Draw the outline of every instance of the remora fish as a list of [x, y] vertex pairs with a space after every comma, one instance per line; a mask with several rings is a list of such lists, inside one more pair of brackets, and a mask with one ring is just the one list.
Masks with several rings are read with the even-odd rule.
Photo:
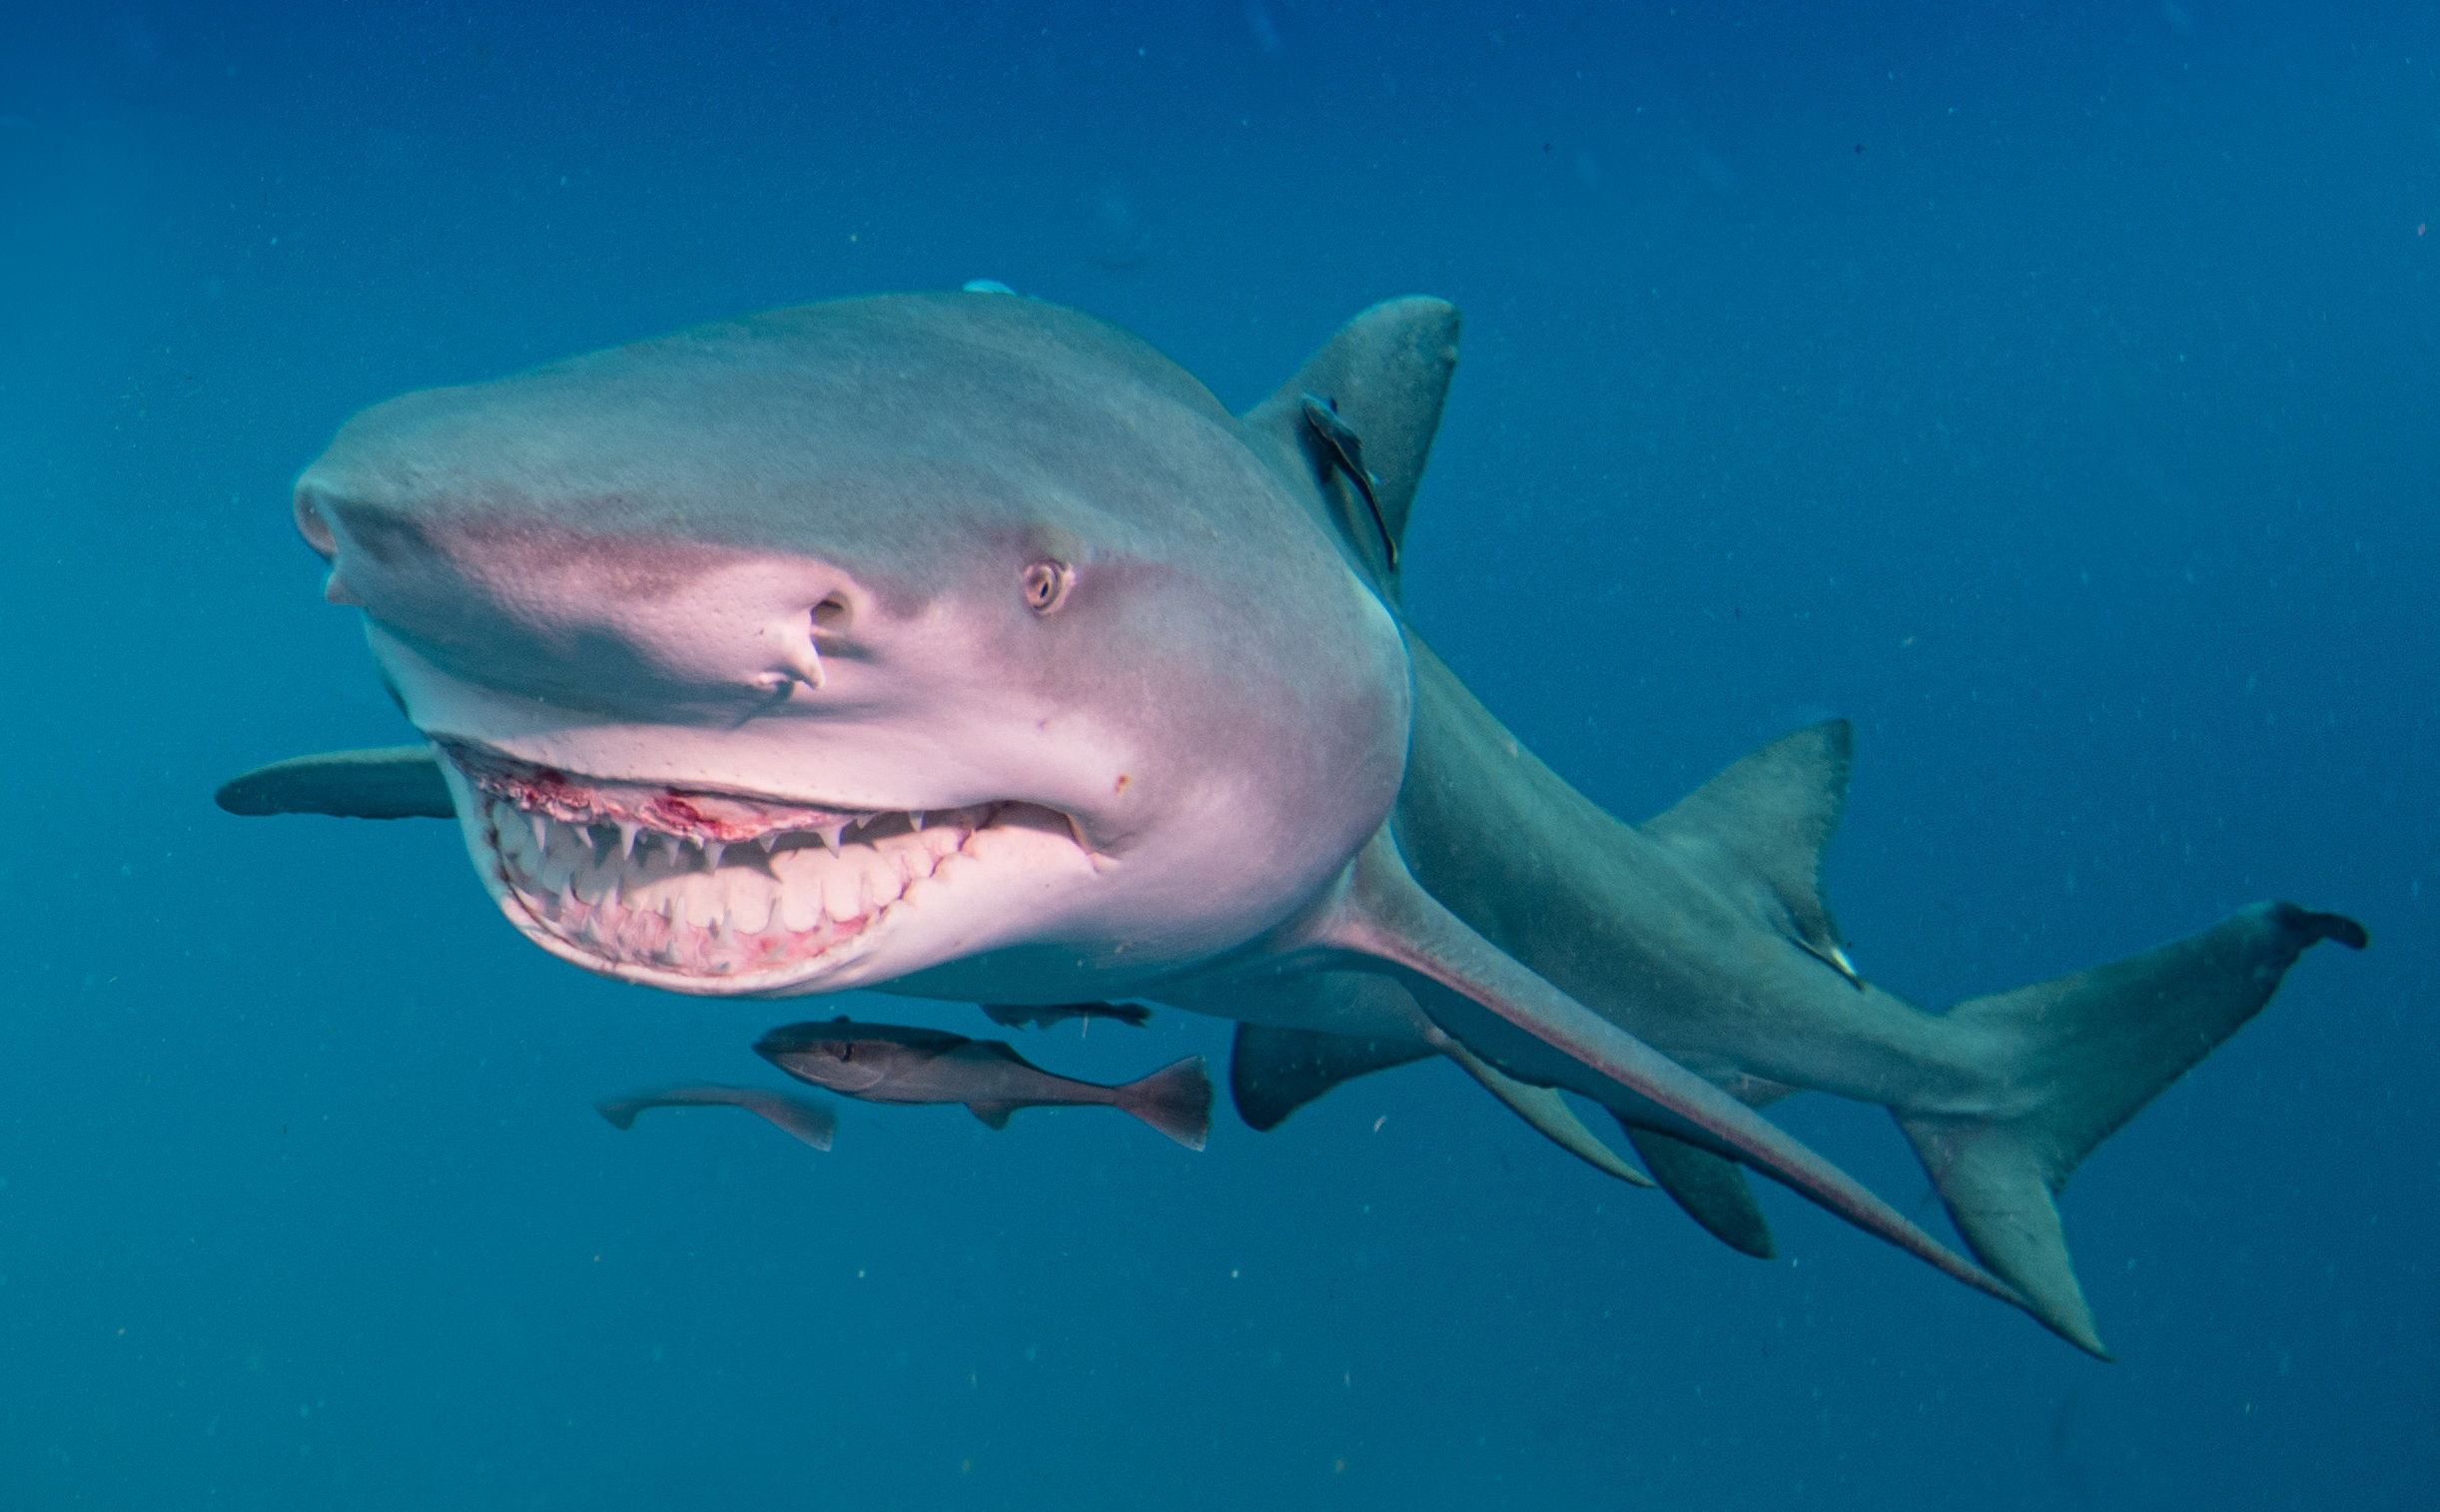
[[[479, 878], [528, 940], [588, 970], [681, 993], [784, 996], [862, 987], [998, 1005], [1138, 998], [1240, 1020], [1233, 1088], [1256, 1125], [1365, 1070], [1445, 1054], [1563, 1147], [1625, 1175], [1556, 1090], [1606, 1106], [1670, 1195], [1730, 1244], [1764, 1254], [1771, 1242], [1739, 1166], [1754, 1168], [2099, 1353], [2052, 1198], [2085, 1153], [2258, 1010], [2314, 941], [2365, 942], [2352, 920], [2261, 903], [2178, 945], [1931, 1015], [1861, 978], [1819, 887], [1819, 858], [1843, 807], [1852, 735], [1835, 721], [1767, 746], [1647, 825], [1620, 824], [1535, 760], [1425, 646], [1398, 610], [1398, 550], [1456, 358], [1457, 312], [1437, 300], [1399, 299], [1358, 316], [1267, 399], [1239, 417], [1164, 356], [1101, 322], [1042, 302], [981, 293], [890, 296], [766, 312], [480, 383], [406, 395], [358, 415], [297, 482], [293, 514], [435, 760], [434, 779], [412, 777], [396, 751], [305, 760], [224, 791], [233, 808], [455, 816]], [[1966, 1261], [1754, 1111], [1804, 1088], [1890, 1108], [1983, 1266]]]
[[976, 1040], [928, 1029], [851, 1022], [845, 1018], [796, 1024], [769, 1031], [754, 1050], [795, 1079], [869, 1102], [901, 1104], [962, 1104], [993, 1129], [1005, 1128], [1012, 1113], [1027, 1107], [1108, 1106], [1127, 1112], [1178, 1142], [1200, 1151], [1208, 1140], [1213, 1090], [1201, 1056], [1190, 1057], [1125, 1086], [1109, 1087], [1057, 1076], [1032, 1065], [1005, 1042]]
[[646, 1091], [596, 1103], [596, 1111], [617, 1130], [631, 1130], [638, 1113], [655, 1108], [721, 1106], [737, 1107], [752, 1113], [813, 1147], [824, 1150], [831, 1148], [835, 1132], [835, 1117], [827, 1110], [801, 1099], [766, 1090], [694, 1083]]

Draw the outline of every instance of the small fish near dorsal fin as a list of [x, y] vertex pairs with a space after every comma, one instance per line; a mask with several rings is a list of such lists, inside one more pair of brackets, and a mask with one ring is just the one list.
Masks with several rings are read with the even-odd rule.
[[1282, 446], [1279, 463], [1316, 488], [1332, 519], [1383, 590], [1394, 596], [1404, 531], [1456, 363], [1460, 316], [1455, 307], [1437, 299], [1408, 297], [1377, 304], [1349, 322], [1270, 396], [1242, 417], [1248, 427]]
[[1664, 813], [1640, 826], [1646, 836], [1670, 849], [1716, 887], [1750, 898], [1767, 923], [1860, 989], [1863, 984], [1849, 960], [1820, 885], [1821, 857], [1843, 814], [1853, 750], [1853, 726], [1848, 720], [1835, 719], [1795, 731], [1738, 760]]

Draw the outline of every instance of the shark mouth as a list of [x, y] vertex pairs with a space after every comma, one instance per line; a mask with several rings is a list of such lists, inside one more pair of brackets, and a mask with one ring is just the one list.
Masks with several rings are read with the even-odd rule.
[[596, 972], [683, 991], [734, 995], [792, 985], [861, 956], [883, 930], [977, 861], [976, 838], [997, 830], [1029, 829], [1083, 845], [1069, 816], [1032, 803], [1000, 802], [940, 811], [868, 811], [819, 808], [760, 798], [582, 777], [454, 743], [441, 746], [457, 776], [465, 825], [504, 911], [536, 944]]

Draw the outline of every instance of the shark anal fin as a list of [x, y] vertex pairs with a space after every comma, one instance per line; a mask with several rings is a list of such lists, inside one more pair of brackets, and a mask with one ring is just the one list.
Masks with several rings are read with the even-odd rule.
[[2369, 944], [2367, 933], [2352, 919], [2275, 902], [2256, 904], [2183, 941], [2071, 976], [1960, 1004], [1947, 1019], [1991, 1044], [1994, 1080], [2012, 1091], [2008, 1106], [1980, 1116], [1893, 1109], [1967, 1243], [1986, 1264], [2024, 1294], [2028, 1310], [2063, 1337], [2098, 1356], [2107, 1357], [2069, 1259], [2054, 1196], [2089, 1151], [2262, 1009], [2302, 951], [2325, 938], [2357, 950]]
[[1735, 1162], [1665, 1134], [1621, 1123], [1629, 1139], [1657, 1183], [1696, 1222], [1728, 1246], [1753, 1257], [1771, 1259], [1776, 1248], [1766, 1219], [1742, 1170]]
[[1005, 1130], [1013, 1113], [1020, 1105], [1005, 1103], [974, 1103], [966, 1105], [975, 1118], [993, 1130]]
[[285, 760], [246, 772], [222, 785], [215, 795], [217, 806], [232, 814], [250, 817], [298, 813], [377, 819], [455, 817], [450, 792], [429, 746], [413, 746], [335, 752]]
[[1297, 1109], [1355, 1078], [1432, 1057], [1431, 1048], [1403, 1040], [1359, 1038], [1314, 1031], [1240, 1023], [1235, 1030], [1229, 1072], [1229, 1093], [1242, 1122], [1259, 1133], [1274, 1129]]
[[1853, 725], [1839, 718], [1790, 733], [1730, 765], [1670, 809], [1639, 827], [1647, 837], [1666, 847], [1713, 885], [1748, 898], [1766, 923], [1855, 986], [1863, 985], [1846, 952], [1821, 887], [1821, 859], [1843, 813], [1853, 752]]
[[1579, 1003], [1482, 938], [1413, 881], [1386, 825], [1355, 859], [1340, 897], [1305, 927], [1309, 944], [1336, 949], [1349, 967], [1366, 958], [1397, 971], [1439, 1029], [1517, 1080], [1578, 1091], [1640, 1127], [1659, 1130], [1742, 1162], [1978, 1290], [2022, 1306], [2014, 1288], [1946, 1247], [1849, 1175], [1734, 1098]]

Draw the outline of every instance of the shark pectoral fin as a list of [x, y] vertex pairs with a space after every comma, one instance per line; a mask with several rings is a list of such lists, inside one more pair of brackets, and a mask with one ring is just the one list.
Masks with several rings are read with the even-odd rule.
[[327, 753], [281, 761], [246, 772], [222, 785], [214, 795], [219, 808], [232, 814], [249, 817], [296, 813], [379, 819], [455, 817], [451, 795], [430, 747], [418, 745]]
[[1734, 1162], [1669, 1135], [1636, 1128], [1621, 1121], [1625, 1134], [1661, 1188], [1691, 1217], [1715, 1237], [1740, 1252], [1762, 1259], [1774, 1258], [1776, 1248], [1765, 1217], [1741, 1168]]
[[1492, 1068], [1454, 1040], [1446, 1038], [1441, 1051], [1529, 1125], [1563, 1148], [1607, 1174], [1642, 1188], [1656, 1183], [1626, 1163], [1583, 1125], [1556, 1090], [1519, 1082]]
[[[1351, 1079], [1431, 1058], [1431, 1048], [1405, 1040], [1364, 1038], [1240, 1022], [1234, 1034], [1228, 1087], [1240, 1119], [1256, 1132], [1269, 1132], [1295, 1111]], [[1401, 991], [1392, 984], [1382, 983], [1383, 991]]]
[[1020, 1105], [1004, 1103], [974, 1103], [965, 1105], [978, 1120], [994, 1130], [1005, 1130], [1012, 1115]]
[[1646, 836], [1673, 851], [1699, 875], [1729, 894], [1747, 899], [1763, 922], [1857, 987], [1863, 984], [1847, 955], [1820, 884], [1821, 857], [1843, 814], [1853, 750], [1853, 725], [1840, 718], [1792, 732], [1730, 765], [1667, 811], [1639, 827]]
[[1357, 857], [1337, 898], [1299, 930], [1305, 941], [1389, 966], [1403, 975], [1425, 1013], [1448, 1035], [1511, 1076], [1578, 1091], [1640, 1127], [1657, 1129], [1743, 1162], [1970, 1286], [2020, 1306], [2024, 1300], [2009, 1285], [1947, 1248], [1861, 1184], [1738, 1101], [1578, 1003], [1479, 936], [1412, 880], [1385, 825]]

